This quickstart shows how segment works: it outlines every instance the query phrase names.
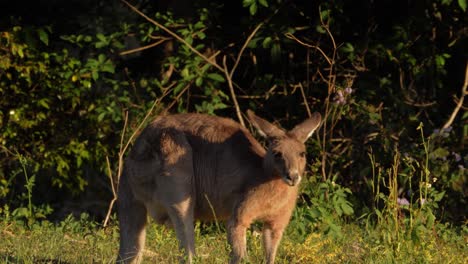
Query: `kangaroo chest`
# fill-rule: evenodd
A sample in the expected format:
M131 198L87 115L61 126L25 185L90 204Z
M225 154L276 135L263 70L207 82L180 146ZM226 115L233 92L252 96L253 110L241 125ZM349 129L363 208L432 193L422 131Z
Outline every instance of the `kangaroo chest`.
M247 223L258 220L263 221L268 221L279 216L287 215L289 217L296 204L298 190L298 186L292 187L287 185L280 179L275 179L275 180L262 184L248 192L244 198L237 207L236 214L240 221Z

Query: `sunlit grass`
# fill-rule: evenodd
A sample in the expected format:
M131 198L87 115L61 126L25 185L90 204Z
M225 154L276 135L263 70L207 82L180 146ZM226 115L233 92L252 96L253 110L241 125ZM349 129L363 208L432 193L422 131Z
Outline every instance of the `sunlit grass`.
M301 238L291 235L292 226L288 228L279 250L276 263L468 263L467 236L466 231L457 232L446 227L440 227L438 231L425 235L417 242L405 237L391 243L384 241L386 229L377 227L367 230L355 224L343 225L341 237L334 237L316 232L310 233ZM107 228L102 228L88 221L73 220L69 219L59 224L53 224L45 222L26 229L22 224L14 223L0 222L0 263L113 263L118 249L118 230L115 225ZM151 224L148 228L146 249L144 253L144 263L178 263L180 255L174 232L163 227ZM196 263L228 263L228 245L226 241L226 235L223 229L219 231L215 228L197 226L196 232L197 248L197 254ZM262 263L263 255L261 236L255 231L248 231L249 263Z

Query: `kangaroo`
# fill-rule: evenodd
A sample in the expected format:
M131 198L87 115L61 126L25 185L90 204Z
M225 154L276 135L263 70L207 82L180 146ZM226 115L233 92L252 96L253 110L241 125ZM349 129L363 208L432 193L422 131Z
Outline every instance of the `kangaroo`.
M304 144L321 123L321 116L318 112L288 132L257 116L250 110L246 113L251 123L268 142L268 148L264 149L260 143L241 125L230 119L200 114L178 114L158 117L142 131L125 161L123 173L120 179L118 191L118 215L120 226L120 248L117 261L121 263L137 263L141 262L145 239L145 228L148 213L159 224L172 223L181 248L186 256L185 261L191 263L195 254L194 231L194 220L208 221L213 220L221 220L226 222L228 241L231 247L230 264L239 263L247 256L246 241L246 231L253 221L263 222L263 241L266 263L274 263L276 252L284 230L288 224L298 196L298 187L306 165L306 149Z

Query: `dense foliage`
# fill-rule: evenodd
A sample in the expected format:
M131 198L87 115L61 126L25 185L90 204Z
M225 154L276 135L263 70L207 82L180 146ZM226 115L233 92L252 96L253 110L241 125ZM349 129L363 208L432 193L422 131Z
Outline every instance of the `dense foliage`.
M319 227L328 232L338 232L337 219L361 216L372 221L384 221L385 211L397 222L399 217L431 226L436 219L459 224L466 220L467 210L466 141L468 130L466 109L463 105L452 122L446 123L467 90L462 91L467 63L467 17L465 0L379 1L296 1L270 0L208 1L133 1L139 10L155 21L157 25L139 15L122 1L54 1L28 3L29 8L22 8L22 1L10 1L2 10L0 44L0 213L29 219L44 217L54 209L57 218L71 212L87 210L102 218L111 195L107 158L112 172L117 170L122 141L126 142L151 108L150 117L166 112L195 111L238 118L236 106L243 112L250 108L267 119L276 120L287 127L306 117L310 111L319 111L326 119L317 136L309 142L310 177L304 188L299 210L304 232Z

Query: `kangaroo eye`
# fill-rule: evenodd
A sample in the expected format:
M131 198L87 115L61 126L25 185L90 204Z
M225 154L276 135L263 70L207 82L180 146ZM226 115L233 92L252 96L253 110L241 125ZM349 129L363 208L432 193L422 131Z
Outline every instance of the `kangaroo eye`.
M275 159L281 159L282 158L282 154L279 152L274 152L274 154L273 154Z
M306 152L302 152L298 155L300 155L300 157L304 158L306 156Z

